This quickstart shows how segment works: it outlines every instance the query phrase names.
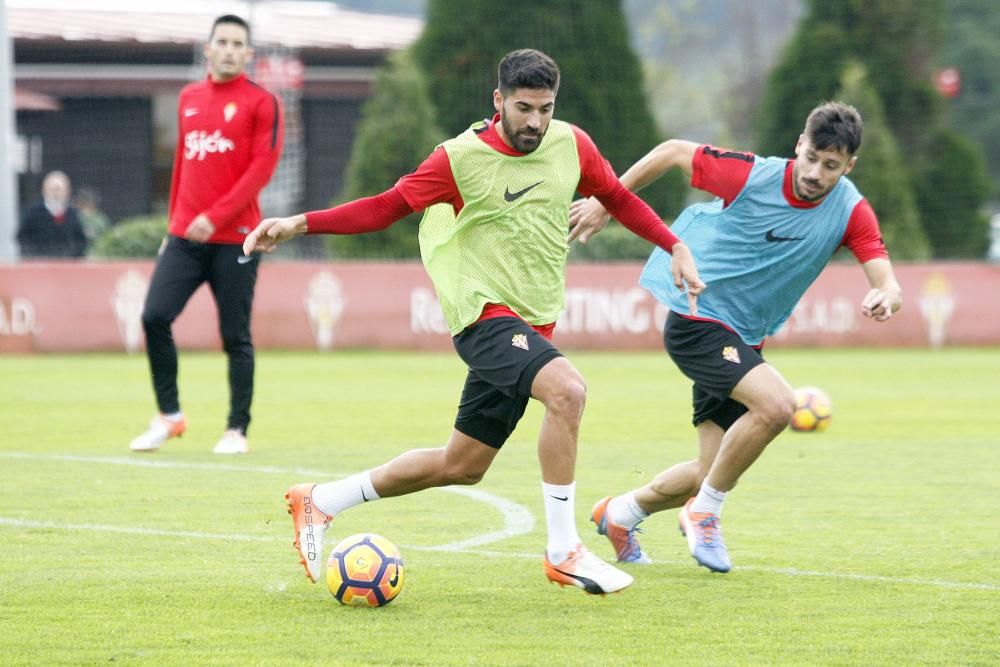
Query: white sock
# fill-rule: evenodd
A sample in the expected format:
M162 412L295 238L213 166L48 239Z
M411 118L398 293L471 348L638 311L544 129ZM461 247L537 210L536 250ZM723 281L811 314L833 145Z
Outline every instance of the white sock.
M638 504L635 498L635 491L619 496L613 497L609 502L607 508L608 517L614 523L622 526L629 530L633 529L636 525L649 516Z
M333 482L318 484L314 487L312 495L313 501L318 509L329 516L335 516L356 505L375 500L379 498L371 482L370 471L366 471L344 479Z
M562 563L567 557L581 542L575 522L575 482L568 485L557 485L549 484L542 482L542 486L548 534L547 555L551 563L556 564Z
M711 487L707 482L703 482L698 494L691 506L691 511L696 512L713 514L717 516L721 516L721 508L727 494L727 492L719 491Z
M183 417L183 413L180 411L168 414L163 414L162 417L166 420L172 422L176 422L180 421Z

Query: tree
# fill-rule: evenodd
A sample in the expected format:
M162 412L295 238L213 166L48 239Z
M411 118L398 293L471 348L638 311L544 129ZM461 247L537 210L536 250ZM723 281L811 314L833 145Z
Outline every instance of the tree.
M949 118L949 126L973 140L984 152L994 194L1000 190L1000 115L994 111L1000 108L1000 87L997 83L996 63L1000 62L1000 5L994 0L947 0L948 13L947 24L948 38L938 64L942 67L956 67L961 75L961 89L957 96L946 102Z
M882 99L886 120L900 144L910 149L923 147L927 137L926 130L940 122L941 104L933 88L931 72L934 58L943 45L945 16L944 0L879 0L875 2L868 0L811 0L813 20L820 24L829 22L843 29L849 38L846 52L867 67L869 80Z
M554 58L560 66L562 77L556 108L557 117L577 124L587 131L619 174L660 141L643 92L640 65L628 43L628 34L620 3L606 0L551 0L542 4L533 0L509 0L501 5L483 0L430 0L425 31L415 46L417 60L426 74L442 128L449 134L457 134L479 119L493 114L492 92L496 87L496 65L506 52L519 48L538 48ZM682 174L673 173L642 191L642 197L662 215L673 216L682 206L686 190Z
M864 118L864 133L857 163L850 176L861 192L866 195L878 218L884 241L894 259L921 260L929 258L930 252L927 238L921 225L920 216L911 186L909 174L895 138L886 124L881 99L867 79L867 69L862 65L855 63L846 67L837 98L856 107Z
M934 55L942 44L943 0L926 0L914 3L909 0L881 0L874 2L859 0L808 0L809 10L798 32L770 77L767 100L758 119L758 141L763 152L771 153L791 131L795 137L808 110L831 97L837 89L842 71L849 61L855 60L867 66L871 83L883 101L887 122L901 144L913 148L922 145L925 129L938 123L940 106L931 85L930 71Z
M956 211L958 207L971 207L973 217L986 198L980 187L981 179L971 173L965 182L949 182L950 190L943 190L926 164L951 158L931 157L932 145L962 150L958 142L937 140L945 122L942 105L932 86L931 67L942 47L945 0L878 0L809 0L809 11L796 36L769 80L767 97L758 120L758 143L768 154L799 133L806 110L830 97L835 91L831 78L839 80L849 62L856 61L865 66L869 83L884 110L884 120L905 157L905 165L921 166L911 172L910 199L916 202L924 225L960 224L954 216L942 220L937 209ZM870 181L864 193L873 201L891 201L903 206L895 185L882 178ZM910 233L895 241L919 257L917 246L909 247ZM964 151L970 171L983 163ZM925 236L933 237L940 231L925 227ZM880 187L890 187L893 192L879 192ZM968 233L968 225L959 233Z
M411 171L445 138L435 124L435 113L428 97L425 80L407 50L393 55L378 73L372 97L365 103L345 175L345 186L337 201L342 202L380 193L393 186L400 176ZM387 259L419 257L417 233L420 214L414 214L379 233L328 237L328 248L334 257Z
M769 78L764 100L757 115L757 152L764 155L791 155L806 118L811 110L824 101L832 98L840 83L840 76L847 59L849 37L841 27L827 23L802 28L792 39Z
M917 168L917 181L925 185L916 191L922 214L926 216L924 227L932 243L933 255L938 258L983 259L989 244L988 217L982 213L982 205L991 190L981 152L973 143L947 128L939 128L929 140L925 158Z

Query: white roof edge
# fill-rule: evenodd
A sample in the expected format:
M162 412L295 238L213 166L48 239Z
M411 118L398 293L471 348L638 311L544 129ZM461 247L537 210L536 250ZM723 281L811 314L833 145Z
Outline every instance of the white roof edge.
M333 3L305 2L298 0L263 0L251 3L227 0L193 2L189 0L144 0L140 3L133 0L89 0L85 5L79 0L6 0L8 32L12 38L24 40L44 40L197 44L205 42L211 19L225 13L237 13L250 21L254 32L254 42L259 45L282 45L303 48L394 49L406 47L419 36L424 24L420 18L358 12L344 9Z

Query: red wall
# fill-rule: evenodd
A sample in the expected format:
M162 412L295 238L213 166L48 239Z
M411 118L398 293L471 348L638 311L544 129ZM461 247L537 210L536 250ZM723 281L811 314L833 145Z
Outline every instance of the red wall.
M430 283L420 264L378 264L286 263L264 261L259 275L253 322L254 341L258 348L326 349L345 348L450 349L450 340ZM876 324L860 316L860 301L868 289L864 274L856 264L830 265L804 297L790 321L768 344L804 346L872 345L877 346L1000 345L1000 266L976 263L942 263L896 266L904 292L904 309L887 324ZM24 262L0 267L0 353L117 350L140 350L143 344L140 314L153 263ZM570 265L567 282L567 308L556 330L556 343L567 348L616 349L662 349L660 329L665 312L636 282L642 264ZM213 299L203 285L174 326L177 345L187 349L220 349Z

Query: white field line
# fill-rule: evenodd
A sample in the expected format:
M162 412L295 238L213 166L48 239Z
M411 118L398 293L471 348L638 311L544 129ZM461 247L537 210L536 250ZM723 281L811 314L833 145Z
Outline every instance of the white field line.
M538 559L541 553L516 553L472 548L529 532L533 529L534 520L530 512L522 506L497 496L465 487L446 487L442 489L491 504L504 514L506 522L504 529L448 544L435 546L399 545L406 549L420 551L445 551L487 557ZM239 466L224 464L171 462L123 457L90 457L70 455L48 455L11 452L0 452L0 458L84 462L115 465L130 465L165 468L218 470L270 474L295 474L320 478L343 477L347 475L290 468ZM241 534L212 533L196 531L174 531L137 527L84 524L67 524L0 517L0 527L115 533L196 539L252 542L282 542L284 538ZM809 577L945 588L950 589L1000 591L1000 585L996 584L830 572L759 566L737 566L734 571L760 572L795 577ZM667 565L694 565L691 561L657 560L654 564Z
M88 524L61 524L53 522L0 517L0 527L91 532L106 532L126 534L240 542L265 542L276 543L285 542L284 538L239 534L210 533L195 531L174 531L146 528ZM981 583L890 577L885 576L800 570L792 568L779 568L755 566L738 566L734 571L760 572L795 577L813 577L882 583L896 585L908 585L938 587L953 589L1000 591L1000 585ZM455 544L438 546L399 545L405 550L438 552L436 551L450 551L461 554L488 557L513 558L538 560L540 553L517 553L459 547ZM695 566L690 560L680 561L657 560L654 564Z
M262 466L262 467L209 463L161 461L153 460L143 453L142 458L130 457L104 457L13 452L0 452L0 457L24 460L38 460L132 466L172 469L193 469L270 474L294 475L308 478L323 479L343 478L347 475L305 469ZM456 486L440 487L440 490L458 494L490 505L503 515L504 525L501 529L451 543L432 547L440 551L460 551L528 533L534 529L534 518L531 512L523 506L503 498L478 490Z
M29 520L5 517L0 517L0 526L5 526L17 528L94 532L106 532L136 535L166 537L189 538L203 540L216 540L250 542L277 542L279 538L266 536L235 534L210 533L198 531L177 531L146 528L91 524L64 524L47 521Z

